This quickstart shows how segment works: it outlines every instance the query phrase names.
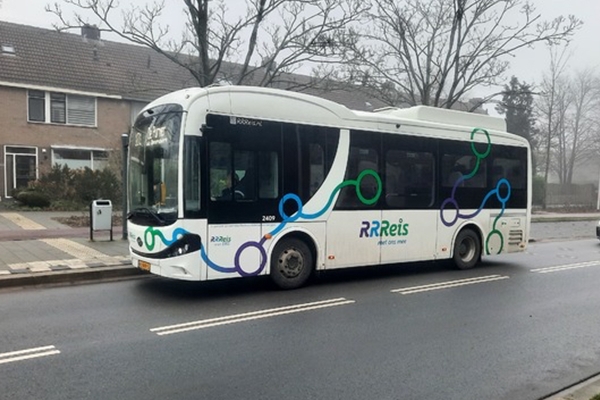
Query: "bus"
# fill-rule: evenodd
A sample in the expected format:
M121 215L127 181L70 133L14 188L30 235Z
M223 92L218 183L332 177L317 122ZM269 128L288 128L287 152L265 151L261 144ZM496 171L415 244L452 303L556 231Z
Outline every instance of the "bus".
M446 259L461 269L473 268L486 255L524 251L528 243L531 212L531 151L526 139L506 132L505 120L487 115L420 106L403 109L385 108L371 112L354 110L320 97L277 89L237 86L217 86L185 89L165 95L146 106L137 117L130 134L128 153L128 240L133 265L147 272L169 278L196 281L268 275L279 288L290 289L303 286L314 271Z

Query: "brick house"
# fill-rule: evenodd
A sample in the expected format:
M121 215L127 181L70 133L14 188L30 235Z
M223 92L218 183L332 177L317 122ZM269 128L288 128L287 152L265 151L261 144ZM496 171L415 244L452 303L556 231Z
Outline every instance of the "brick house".
M101 40L99 31L94 27L83 27L80 34L62 33L52 30L0 21L0 199L11 197L14 189L21 188L47 171L55 164L65 164L72 168L87 167L94 169L103 168L108 164L110 151L120 148L120 136L129 130L136 115L143 106L162 94L197 84L189 72L152 50L141 46ZM308 89L304 91L342 103L351 108L367 110L384 106L384 104L357 91ZM294 80L309 80L309 76L289 75Z

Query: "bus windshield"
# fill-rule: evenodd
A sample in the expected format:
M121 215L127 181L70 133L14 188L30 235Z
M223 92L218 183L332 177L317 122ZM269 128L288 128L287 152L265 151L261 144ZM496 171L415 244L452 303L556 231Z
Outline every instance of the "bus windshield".
M133 222L148 225L156 224L163 225L172 223L177 219L178 195L178 157L182 112L181 106L170 104L157 107L146 111L139 115L132 130L129 145L129 191L128 196L130 213L129 217Z

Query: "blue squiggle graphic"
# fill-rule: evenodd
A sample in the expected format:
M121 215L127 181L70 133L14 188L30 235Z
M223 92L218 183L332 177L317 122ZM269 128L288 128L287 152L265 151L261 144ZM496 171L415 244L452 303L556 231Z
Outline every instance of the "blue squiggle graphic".
M200 255L203 261L212 269L218 272L225 273L232 273L236 272L242 276L252 276L259 275L264 269L266 264L267 256L264 246L267 239L274 236L283 230L288 223L293 222L299 219L310 220L318 218L322 215L332 206L334 198L341 189L347 186L355 185L356 193L360 201L368 205L375 204L381 195L383 189L381 179L375 170L364 170L359 175L356 180L347 180L342 182L334 188L327 202L321 210L311 214L307 214L303 212L303 205L299 196L295 194L287 194L283 196L279 203L279 213L282 219L278 226L258 241L249 241L242 244L236 251L234 258L234 266L222 266L212 261L208 256L204 245L201 245L200 251ZM178 236L189 232L182 228L175 229L172 236L173 240L167 240L159 229L149 227L144 234L145 243L149 250L153 250L155 243L155 237L159 237L166 246L173 244L177 240ZM260 252L261 260L257 268L253 271L245 271L242 267L240 261L242 252L249 248L255 248ZM375 178L378 185L378 189L376 193L372 198L368 199L364 197L360 190L360 184L363 179L369 175ZM291 216L287 216L284 211L284 203L289 200L295 201L298 207L298 211ZM150 233L151 241L146 238Z

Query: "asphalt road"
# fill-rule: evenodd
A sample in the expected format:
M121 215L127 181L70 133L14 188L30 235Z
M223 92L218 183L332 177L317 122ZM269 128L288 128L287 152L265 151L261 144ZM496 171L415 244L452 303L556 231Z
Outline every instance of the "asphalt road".
M548 240L532 244L528 252L484 259L484 266L470 271L450 271L445 264L415 264L402 267L339 272L323 276L307 288L289 292L274 291L265 280L217 282L194 284L152 278L67 287L21 289L0 292L0 382L2 399L258 399L540 399L600 370L600 292L597 288L600 281L600 242L594 239L567 241Z

